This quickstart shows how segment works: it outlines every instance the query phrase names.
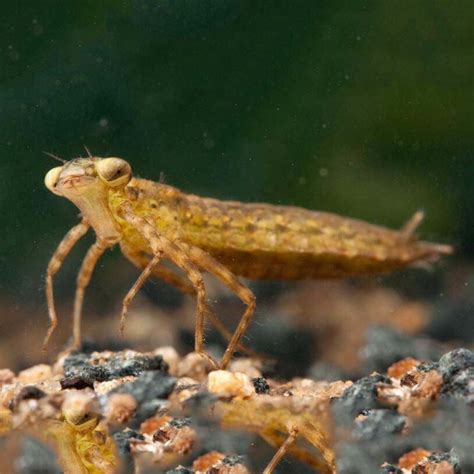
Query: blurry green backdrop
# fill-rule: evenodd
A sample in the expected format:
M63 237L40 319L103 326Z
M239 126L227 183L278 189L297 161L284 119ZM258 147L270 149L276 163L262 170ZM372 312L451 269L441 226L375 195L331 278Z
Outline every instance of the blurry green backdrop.
M70 203L49 193L43 186L44 174L57 163L41 153L46 150L68 159L83 154L85 144L98 156L120 156L130 161L137 175L156 180L163 171L168 182L188 191L222 198L290 204L331 211L398 228L418 208L426 209L427 218L421 229L423 237L456 244L460 255L474 252L473 77L473 1L287 1L183 0L22 1L3 3L0 21L0 223L0 296L45 307L42 284L46 263L61 238L77 220L77 211ZM70 284L79 260L59 279Z

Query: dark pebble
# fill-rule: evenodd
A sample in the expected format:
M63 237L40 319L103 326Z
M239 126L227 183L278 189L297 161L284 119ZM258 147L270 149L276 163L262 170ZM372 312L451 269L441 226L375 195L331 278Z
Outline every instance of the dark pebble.
M268 394L270 390L270 388L265 378L261 377L257 377L252 379L253 384L255 388L257 394Z
M438 362L423 362L416 366L416 369L419 371L424 372L428 372L432 370L439 370L439 366Z
M445 354L440 358L439 363L439 370L443 375L448 377L460 371L460 370L467 369L474 366L474 353L467 349L463 348L459 348Z
M74 353L67 357L64 363L64 377L61 381L62 388L79 388L92 387L94 382L101 382L119 378L126 376L137 376L146 371L158 371L164 373L168 372L168 366L161 356L151 356L137 355L136 357L126 358L118 355L110 357L104 364L91 364L89 354L81 353Z
M133 396L138 403L140 405L146 402L159 399L166 399L173 390L177 380L173 377L158 371L147 371L140 374L134 381L126 383L109 392L110 394L117 393L127 393Z
M35 386L29 385L22 388L15 398L9 403L9 409L13 409L17 406L20 401L30 399L34 399L38 400L46 396L46 393Z
M352 422L352 419L366 409L379 408L383 408L377 399L377 384L381 383L392 384L389 378L380 374L376 374L370 376L364 377L358 380L352 385L345 390L341 397L333 400L333 409L336 417L341 419L342 423Z
M61 379L60 382L61 389L65 390L66 389L72 389L70 388L81 390L87 388L93 388L94 384L93 378L87 377L75 376L71 376L73 377L69 377Z
M223 464L230 466L232 466L240 464L244 464L244 456L236 455L227 455L222 461Z
M166 473L164 474L193 474L194 472L194 471L188 468L182 466L178 466L178 467L171 470L166 471Z
M472 435L474 427L474 419L472 415L472 409L462 401L452 398L438 403L436 412L431 417L419 420L411 426L409 432L397 432L398 427L396 418L392 426L395 432L391 433L388 430L371 439L367 439L356 435L358 421L354 421L351 430L352 436L348 436L348 427L341 427L343 431L335 431L340 434L336 439L335 449L339 474L378 474L391 471L381 471L383 463L395 465L401 456L417 447L426 447L440 452L441 459L446 459L454 465L459 464L461 470L455 470L456 474L460 472L467 473L474 472L474 451L472 447ZM447 452L454 447L456 455L451 454L451 459L447 459ZM369 417L378 410L370 410L365 414Z
M452 351L442 356L439 362L439 370L443 376L443 386L441 390L441 394L443 398L450 397L461 399L469 403L474 403L474 353L468 349L460 348Z
M179 429L185 426L189 426L191 423L191 418L187 417L180 417L178 418L173 418L169 423L170 426L175 427Z
M354 434L357 438L367 440L373 440L388 434L392 434L401 433L406 423L406 418L393 410L385 409L375 409L370 411L366 414L366 418L355 423Z

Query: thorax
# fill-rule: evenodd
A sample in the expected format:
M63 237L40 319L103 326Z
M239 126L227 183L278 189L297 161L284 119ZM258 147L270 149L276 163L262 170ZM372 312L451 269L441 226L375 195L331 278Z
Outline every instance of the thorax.
M180 229L178 217L181 193L176 189L169 186L142 179L134 178L125 189L119 192L114 191L110 191L109 196L109 206L115 220L119 226L123 239L136 250L149 251L149 245L138 230L125 221L120 215L120 206L126 200L131 204L134 214L144 219L154 227L158 234L162 235L171 240L177 239L180 235Z

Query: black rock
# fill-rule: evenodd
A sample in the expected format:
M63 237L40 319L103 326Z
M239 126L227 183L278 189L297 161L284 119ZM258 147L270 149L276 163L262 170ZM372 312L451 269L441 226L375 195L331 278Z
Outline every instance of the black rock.
M382 407L377 398L377 384L380 383L392 384L389 378L380 374L376 374L370 376L364 377L358 380L352 385L345 390L342 396L333 400L333 408L336 418L340 418L343 423L349 422L363 410Z
M268 394L270 389L270 388L265 378L261 377L257 377L252 379L253 384L255 388L257 394Z
M449 377L461 370L469 368L474 366L474 353L467 349L463 348L459 348L445 354L440 358L439 363L439 369L444 376Z
M420 420L413 424L408 432L396 432L399 427L396 416L388 425L394 428L392 433L388 430L374 437L358 436L357 427L358 421L354 420L351 429L352 436L348 437L347 427L342 427L342 431L336 431L336 441L335 446L338 474L378 474L391 471L381 471L381 466L385 463L395 465L401 456L417 447L427 447L431 450L438 451L443 454L435 454L433 460L446 459L463 472L474 472L474 451L472 447L472 434L474 430L474 418L472 414L472 408L463 401L452 398L439 402L435 413L432 417ZM368 417L377 410L370 410L364 413ZM454 448L456 452L449 452ZM386 466L382 469L390 469Z
M169 425L175 427L179 429L185 426L189 426L191 423L191 418L187 417L181 417L179 418L173 418L169 423Z
M147 402L159 399L166 399L173 390L177 380L173 377L158 371L147 371L140 374L134 381L126 383L109 392L110 394L117 393L127 393L133 396L138 403L140 405Z
M81 390L87 388L93 388L94 384L94 379L90 377L86 376L87 377L81 376L74 376L70 377L64 378L60 380L60 385L62 390L74 388L73 389Z
M23 387L17 395L9 404L9 409L13 409L17 406L20 401L30 399L34 399L38 400L46 396L45 392L33 385L28 385Z
M236 455L227 455L222 461L223 464L230 466L232 466L240 464L244 464L244 460L245 458L244 456Z
M90 355L85 353L73 353L66 358L64 365L64 372L65 376L61 381L62 388L79 388L92 387L94 382L101 382L119 378L126 376L137 376L146 371L158 371L163 373L167 373L168 367L161 356L137 355L133 357L125 357L121 354L112 356L105 362L101 364L93 364Z
M468 349L460 348L452 351L442 356L439 362L439 370L443 376L443 385L441 391L442 398L451 397L461 399L469 403L474 403L474 353Z
M164 474L193 474L194 472L193 470L182 466L179 466L175 468L174 469L166 471L166 473Z
M422 372L428 372L432 370L438 370L439 368L439 363L437 362L423 362L416 366L416 369Z
M369 410L364 419L355 422L354 434L358 439L371 440L390 434L401 433L406 423L406 418L393 410L385 409L376 409L372 410Z

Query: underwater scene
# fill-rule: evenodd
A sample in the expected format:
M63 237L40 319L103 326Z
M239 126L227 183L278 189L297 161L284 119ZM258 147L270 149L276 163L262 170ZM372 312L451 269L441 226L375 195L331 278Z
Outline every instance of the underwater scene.
M167 474L333 473L346 474L454 474L474 472L474 243L473 14L472 3L344 1L253 2L232 0L152 0L61 2L27 0L3 5L0 23L0 206L2 234L0 241L0 474L106 473Z

